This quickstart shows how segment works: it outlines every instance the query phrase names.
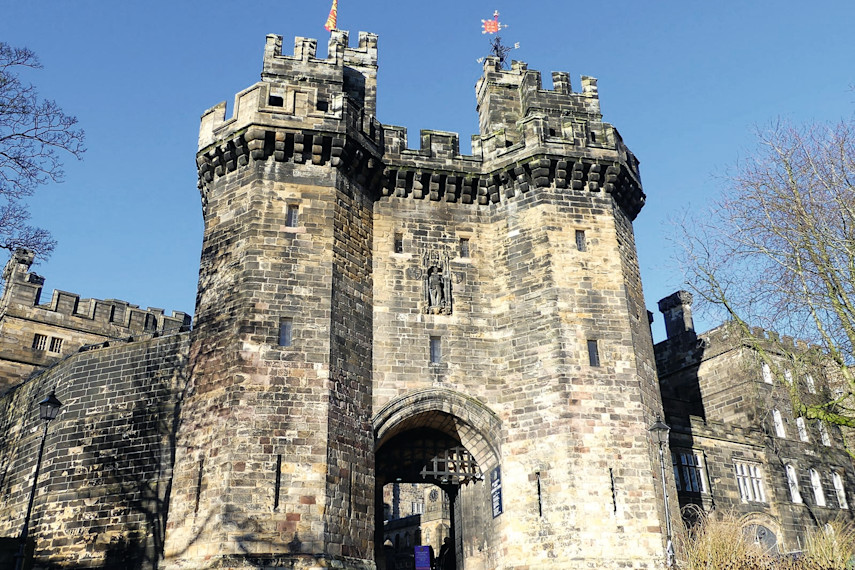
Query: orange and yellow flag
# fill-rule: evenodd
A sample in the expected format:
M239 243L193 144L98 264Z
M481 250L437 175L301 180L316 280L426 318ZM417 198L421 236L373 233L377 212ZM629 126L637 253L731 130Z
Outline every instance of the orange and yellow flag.
M328 31L336 30L337 18L337 10L338 0L333 0L332 6L324 28Z

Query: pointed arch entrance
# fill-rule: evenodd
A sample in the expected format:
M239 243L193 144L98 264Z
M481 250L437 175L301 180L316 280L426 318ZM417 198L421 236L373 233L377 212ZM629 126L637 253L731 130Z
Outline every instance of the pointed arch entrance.
M444 492L443 500L448 500L447 530L459 568L463 558L467 558L467 568L483 566L487 561L478 563L470 553L477 552L476 558L485 558L489 543L489 488L484 482L485 475L499 465L501 424L498 416L478 400L454 391L434 388L413 392L391 401L374 416L376 500L375 554L378 570L387 569L390 545L384 550L384 517L389 511L385 508L383 490L386 484L409 484L434 485ZM432 490L429 495L431 500L436 500L436 493Z

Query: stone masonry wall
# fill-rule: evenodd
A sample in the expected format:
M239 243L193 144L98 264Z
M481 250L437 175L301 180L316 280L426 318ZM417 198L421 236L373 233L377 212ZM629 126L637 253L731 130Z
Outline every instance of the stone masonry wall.
M63 405L59 417L50 423L30 529L36 545L35 556L39 564L72 564L76 567L120 570L156 568L164 540L178 412L183 392L188 335L181 334L90 351L70 356L59 365L6 393L0 400L0 516L0 536L17 536L21 530L42 430L37 403L53 389Z
M756 351L744 344L736 328L725 325L697 337L692 333L671 338L657 345L657 359L667 420L672 425L671 448L676 452L691 450L703 458L708 487L704 493L680 493L681 504L694 504L705 508L729 509L775 532L779 550L783 552L799 551L805 546L806 530L833 520L851 520L850 498L855 494L855 474L840 431L835 426L825 425L828 441L824 442L817 420L805 420L805 430L801 434L787 389L776 379L765 379L761 369L762 360ZM738 462L760 467L765 498L746 500L740 496L734 468ZM787 464L794 469L801 500L795 501L785 474ZM817 472L825 505L820 504L814 492L810 475L811 469ZM841 500L835 488L833 473L840 475L846 497ZM773 409L781 414L783 434L779 434L774 424ZM775 354L773 358L783 370L789 365L785 355ZM826 389L822 378L817 375L815 382L818 390ZM793 381L806 389L803 378L793 377Z
M637 316L643 314L637 264L625 281L623 264L632 269L635 253L628 253L625 261L611 252L633 246L631 233L616 226L612 200L597 193L539 189L484 209L473 205L391 197L375 205L375 409L409 392L435 387L463 393L488 405L503 419L502 466L506 490L506 514L490 522L483 536L503 538L493 543L503 557L481 562L489 569L525 562L536 565L552 560L611 559L622 530L629 528L650 549L629 564L645 564L659 557L659 514L648 510L659 497L651 477L659 459L652 454L646 429L660 408L656 394L649 329ZM451 315L425 313L424 256L429 251L447 254L453 278ZM588 366L587 339L598 340L603 362L599 370ZM431 336L440 338L442 359L431 364L429 350ZM577 252L575 229L586 230L587 252ZM524 546L537 539L528 533L551 537L534 552ZM469 240L470 257L460 256L460 238ZM651 525L657 529L647 540L642 537ZM466 519L472 541L475 520ZM631 328L630 311L641 324ZM400 241L403 251L395 253L396 240Z

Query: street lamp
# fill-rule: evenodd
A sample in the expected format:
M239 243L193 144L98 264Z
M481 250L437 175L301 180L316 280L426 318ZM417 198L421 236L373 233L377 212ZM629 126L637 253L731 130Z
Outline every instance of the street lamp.
M57 398L53 390L49 396L39 403L39 418L44 421L44 427L37 460L35 473L31 489L23 527L19 539L19 548L16 558L16 570L22 570L24 563L26 544L29 532L29 524L32 512L37 484L41 466L49 422L57 417L59 410L62 405Z
M672 531L670 509L666 481L666 473L664 449L668 445L669 441L668 435L670 431L670 427L662 421L658 414L656 420L649 429L658 445L660 462L662 487L664 502L664 511L666 522L666 562L668 567L673 566L674 560L674 549L672 541Z

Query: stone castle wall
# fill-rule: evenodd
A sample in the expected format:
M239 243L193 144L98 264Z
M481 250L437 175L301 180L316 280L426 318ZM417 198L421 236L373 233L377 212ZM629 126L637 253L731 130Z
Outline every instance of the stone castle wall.
M175 333L190 329L191 317L179 311L167 316L162 309L154 308L143 309L124 301L110 299L106 300L81 298L78 294L55 290L48 303L40 303L44 278L29 270L34 260L32 252L18 249L12 256L3 273L4 287L0 307L0 391L26 379L33 372L57 362L62 358L75 352L84 346L120 339L124 341L130 337L151 336Z
M42 429L37 403L53 390L63 405L59 417L50 422L31 524L31 533L36 545L35 555L42 563L67 564L72 560L75 568L144 569L155 568L164 540L175 439L179 426L177 414L183 394L188 341L186 333L74 354L52 368L4 394L0 402L0 536L17 536L22 528Z

